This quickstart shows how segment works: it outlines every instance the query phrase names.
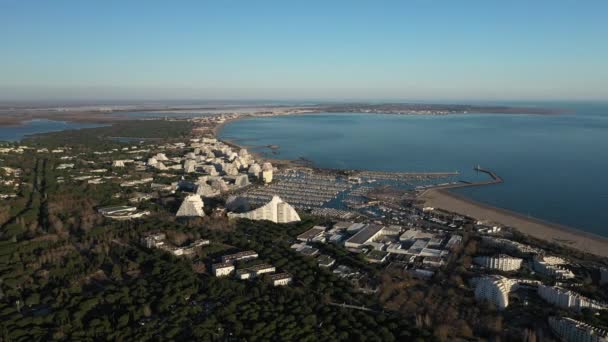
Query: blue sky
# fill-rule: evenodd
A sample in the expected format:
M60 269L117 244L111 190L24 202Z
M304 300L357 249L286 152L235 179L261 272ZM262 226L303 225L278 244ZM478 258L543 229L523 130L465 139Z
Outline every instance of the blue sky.
M61 1L0 0L0 100L42 99L220 99L243 98L288 99L608 99L608 1L543 1L435 1L431 0L393 1L220 1Z

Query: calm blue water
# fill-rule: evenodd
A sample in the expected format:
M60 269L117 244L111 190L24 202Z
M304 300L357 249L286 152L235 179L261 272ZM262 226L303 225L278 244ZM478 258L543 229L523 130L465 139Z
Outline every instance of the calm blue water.
M477 164L494 171L505 179L505 183L492 186L462 189L457 191L476 200L602 235L608 236L608 104L558 104L577 112L570 114L553 116L482 114L439 116L405 116L362 114L315 114L247 119L230 123L221 132L220 137L250 146L279 145L278 154L273 157L290 159L302 157L312 160L319 167L397 171L459 171L463 180L474 180L486 177L471 170Z
M71 129L75 129L99 127L104 125L60 121L41 119L37 119L29 121L17 126L0 126L0 141L18 141L31 134L61 131Z

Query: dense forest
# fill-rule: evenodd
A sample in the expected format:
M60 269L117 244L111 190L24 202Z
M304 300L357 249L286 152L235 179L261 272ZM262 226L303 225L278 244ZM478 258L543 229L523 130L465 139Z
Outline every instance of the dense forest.
M5 200L0 212L0 335L4 341L24 341L57 339L138 340L367 340L385 341L432 337L430 330L418 329L397 313L383 311L379 302L371 296L355 292L350 284L327 271L318 268L314 260L298 255L289 248L291 238L318 222L310 218L296 225L278 225L268 222L229 222L225 218L176 221L172 214L175 209L170 197L141 205L155 210L155 214L143 220L119 222L103 218L96 210L99 206L120 203L114 194L127 191L114 182L91 184L69 181L69 171L56 169L64 160L52 153L7 154L3 159L3 165L18 166L23 172L18 197ZM107 127L41 135L27 141L30 145L49 148L65 146L67 140L77 158L70 161L82 169L104 166L88 164L93 151L115 146L116 142L105 138L113 136L158 137L153 132L146 136L141 132L152 132L162 124L152 121L140 121L136 126L121 122L111 129ZM206 271L222 252L253 249L259 252L260 259L294 275L294 283L288 287L275 288L264 278L252 281L214 278ZM149 231L164 231L178 245L197 238L211 239L212 245L203 247L192 259L179 258L162 251L143 248L138 241ZM188 129L188 125L172 125L173 129L165 137L180 137ZM369 311L346 309L332 303L350 303L372 307Z

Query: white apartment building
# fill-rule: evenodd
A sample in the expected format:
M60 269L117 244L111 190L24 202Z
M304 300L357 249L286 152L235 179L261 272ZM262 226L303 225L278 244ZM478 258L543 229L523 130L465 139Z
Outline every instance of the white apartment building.
M252 250L240 252L233 254L225 255L221 257L222 261L222 263L233 263L236 261L249 260L258 258L258 253Z
M541 258L536 256L533 260L533 268L536 272L559 279L570 279L575 277L574 273L560 265L564 262L561 258L549 257Z
M487 300L494 304L500 310L505 309L509 304L508 296L511 290L515 289L517 283L510 279L500 276L492 276L490 277L477 278L476 282L475 291L475 298L480 301Z
M608 342L608 331L594 327L588 324L569 318L549 317L548 322L552 330L562 341L575 342Z
M269 276L273 286L285 286L290 284L292 280L292 276L290 274L286 273L280 273Z
M266 273L273 273L277 270L274 266L267 264L259 264L261 265L257 265L247 268L247 269L251 274L255 276L259 276Z
M213 274L217 277L221 277L229 275L235 270L235 266L231 264L225 263L221 263L217 264L213 264L212 266L212 270Z
M228 213L229 218L244 218L252 220L268 220L277 223L287 223L300 221L300 217L294 208L286 202L284 202L279 196L273 196L272 200L263 206L248 212L242 213Z
M571 309L579 311L584 308L600 310L605 309L606 305L597 301L590 299L572 291L555 286L546 286L542 284L538 286L538 293L541 298L554 305L566 309Z
M493 256L479 256L474 258L473 261L477 264L485 268L494 269L502 271L514 271L520 269L523 259L514 257L504 254Z

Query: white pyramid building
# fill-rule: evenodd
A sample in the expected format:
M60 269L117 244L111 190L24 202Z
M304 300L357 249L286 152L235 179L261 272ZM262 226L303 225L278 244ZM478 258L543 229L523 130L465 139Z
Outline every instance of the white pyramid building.
M250 184L248 176L245 174L240 174L236 176L235 181L235 186L238 187L242 187L246 186Z
M221 192L225 192L229 190L229 188L225 181L222 179L220 178L210 179L210 184L213 189Z
M189 159L184 162L184 168L185 172L190 173L195 172L196 170L196 162L193 160Z
M164 153L157 153L155 157L157 159L155 160L162 161L167 161L168 159Z
M218 173L216 167L213 165L205 165L203 166L202 167L203 171L208 174L213 176L218 175Z
M201 184L198 184L196 192L196 194L202 197L212 197L216 196L220 194L220 191L210 186L205 183Z
M231 164L226 164L223 169L223 170L227 175L234 176L238 175L238 169L235 165Z
M177 217L201 217L206 215L203 210L204 204L200 196L195 194L196 195L190 195L185 198L176 214Z
M279 197L277 196L273 196L272 200L263 206L248 212L242 213L228 213L228 216L232 218L244 218L252 220L268 220L277 223L287 223L300 221L300 217L293 207Z

